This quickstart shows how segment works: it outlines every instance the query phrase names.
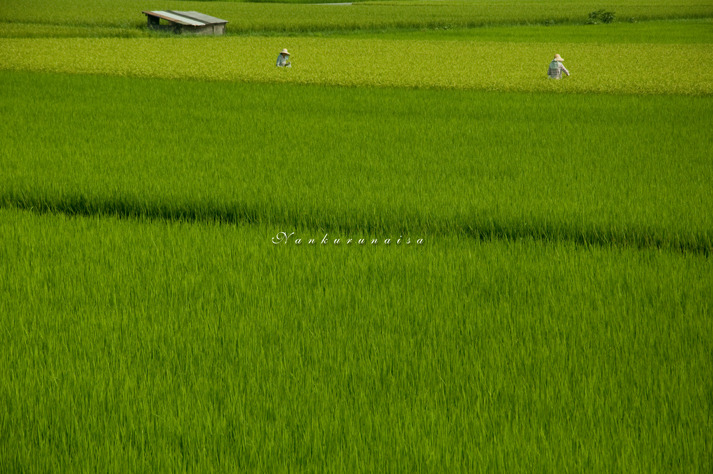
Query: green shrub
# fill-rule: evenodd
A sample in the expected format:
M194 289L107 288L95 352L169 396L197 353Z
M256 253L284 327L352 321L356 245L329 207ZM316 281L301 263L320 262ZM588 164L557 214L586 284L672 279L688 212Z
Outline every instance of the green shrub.
M613 22L615 17L615 13L614 12L610 12L604 11L600 16L601 21L606 24L612 23Z
M615 12L610 12L603 9L598 9L600 10L593 11L589 13L588 18L586 24L598 24L599 22L603 23L608 24L613 22L615 18Z

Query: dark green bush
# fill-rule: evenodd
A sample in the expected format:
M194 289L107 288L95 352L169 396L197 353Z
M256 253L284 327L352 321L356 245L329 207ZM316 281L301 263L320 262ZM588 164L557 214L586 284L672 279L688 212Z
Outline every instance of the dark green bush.
M613 22L615 17L615 13L613 12L608 12L604 11L600 16L601 21L606 24L612 23Z
M585 24L597 24L600 22L607 24L613 22L615 18L615 12L610 12L603 9L598 10L589 12L588 19Z

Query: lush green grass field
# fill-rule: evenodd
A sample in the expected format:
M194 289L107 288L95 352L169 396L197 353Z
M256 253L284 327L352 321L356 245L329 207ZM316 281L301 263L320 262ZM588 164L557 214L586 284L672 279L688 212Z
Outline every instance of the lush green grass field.
M45 25L121 27L133 30L147 23L140 11L168 9L183 11L202 11L229 21L228 32L269 31L298 32L349 29L402 28L465 27L502 24L585 23L590 12L600 9L614 11L620 21L628 21L631 17L640 20L663 18L710 18L713 14L713 4L700 0L678 0L673 2L660 0L631 0L626 3L578 0L565 3L553 0L524 2L517 0L442 2L399 2L361 3L351 6L306 5L302 4L266 4L223 2L194 2L154 0L35 0L4 0L0 5L0 23L25 23Z
M328 38L233 37L229 38L44 38L0 39L0 69L191 79L363 86L382 86L456 88L507 91L521 91L668 94L713 94L713 44L666 44L536 43L508 42L395 40ZM555 51L567 60L573 76L562 81L550 81L545 74ZM289 46L294 67L289 70L275 69L276 53ZM686 58L684 67L677 61L666 60L677 56Z
M711 98L515 94L387 89L355 89L143 80L106 77L41 75L5 73L0 75L4 92L3 115L13 119L0 123L0 153L6 157L0 181L0 200L25 207L47 207L70 212L175 215L314 227L387 230L414 229L443 234L452 232L669 246L709 251L713 245L713 206L710 126L713 107ZM686 121L670 121L671 117L686 116Z
M0 0L0 472L359 472L571 472L710 472L713 468L713 192L713 42L711 2L632 0L618 4L552 1L386 2L341 6L126 0ZM146 31L142 9L198 10L231 20L227 38L176 38ZM555 51L565 56L573 77L549 82L544 70ZM617 12L614 25L584 25L588 12L601 8ZM275 54L285 46L293 52L291 71L274 68ZM291 233L289 244L272 244L279 232Z
M713 268L708 257L647 249L582 247L568 243L523 241L483 243L469 238L434 237L421 246L273 246L269 241L279 227L218 225L69 217L0 210L0 408L0 471L149 471L186 470L463 471L566 470L649 472L676 470L707 472L712 464L711 416L713 320ZM300 235L322 237L313 230L295 229Z
M636 44L640 43L655 44L713 44L713 18L688 20L655 20L643 22L588 25L584 28L580 25L552 25L493 26L472 28L396 29L344 31L316 33L314 35L350 38L362 38L431 41L445 40L530 43L555 43L560 44L583 43L614 44ZM21 36L25 34L18 31L15 36Z
M391 28L375 30L342 30L292 33L288 36L303 36L416 40L460 40L499 42L538 43L621 43L688 44L713 43L713 19L654 20L642 22L589 25L584 29L579 25L545 25L497 26L466 28ZM0 23L0 38L122 37L144 37L171 36L165 33L156 32L143 28L123 28L119 27L85 26L41 25L29 23ZM287 36L284 32L275 33L265 32L233 32L228 31L227 35Z

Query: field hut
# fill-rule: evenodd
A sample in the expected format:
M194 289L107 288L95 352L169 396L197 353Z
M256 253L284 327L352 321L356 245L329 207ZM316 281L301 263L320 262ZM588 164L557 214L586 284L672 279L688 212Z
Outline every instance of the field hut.
M147 18L149 28L160 30L165 30L172 31L177 34L186 33L204 35L223 35L225 32L225 26L228 21L193 11L176 11L169 10L165 11L143 11Z

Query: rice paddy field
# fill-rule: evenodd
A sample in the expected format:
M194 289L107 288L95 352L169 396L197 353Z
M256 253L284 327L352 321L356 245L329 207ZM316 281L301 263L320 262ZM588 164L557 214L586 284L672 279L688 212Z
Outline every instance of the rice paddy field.
M713 5L695 0L599 3L535 1L362 2L346 5L121 0L5 0L0 9L0 472L542 472L712 472L713 451ZM141 10L196 10L230 20L224 37L174 36L147 30ZM572 77L549 81L545 70L554 53L562 54ZM614 23L587 24L590 11L615 11ZM282 47L291 51L292 69L277 69L273 63Z

